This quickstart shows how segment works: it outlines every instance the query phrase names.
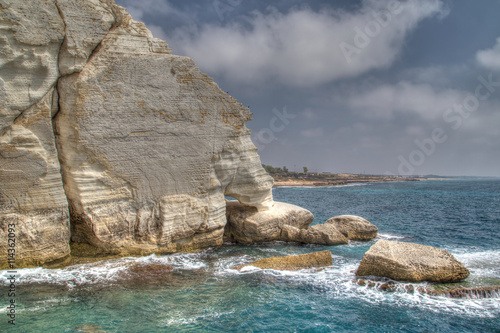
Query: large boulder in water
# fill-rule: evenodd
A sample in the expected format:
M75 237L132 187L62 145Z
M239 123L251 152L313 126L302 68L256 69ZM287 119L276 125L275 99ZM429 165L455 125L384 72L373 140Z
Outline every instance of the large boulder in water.
M371 276L386 277L397 281L420 282L424 281L433 282L457 282L469 277L469 271L447 251L438 248L418 244L383 240L379 240L376 244L371 247L365 254L356 273L357 276Z
M299 255L294 255L282 257L274 257L262 259L247 264L231 267L234 269L240 270L245 267L250 266L257 267L263 269L288 270L297 270L318 267L332 266L332 257L330 251L320 251L307 254Z
M324 223L326 224L330 224L334 226L346 237L350 240L359 240L363 241L372 239L376 237L378 233L378 228L374 225L365 219L361 217L353 215L342 215L331 218Z
M336 227L331 224L319 224L312 226L308 229L301 229L291 226L285 224L282 228L281 235L281 239L285 241L291 241L310 244L332 245L347 244L348 240Z

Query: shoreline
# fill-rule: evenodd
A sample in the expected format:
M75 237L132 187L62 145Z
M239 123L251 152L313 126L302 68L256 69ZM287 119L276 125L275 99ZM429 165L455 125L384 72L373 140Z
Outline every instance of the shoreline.
M329 178L325 179L317 178L304 178L300 179L290 178L285 179L279 178L274 178L274 183L273 188L282 187L329 187L342 186L354 184L362 184L380 182L396 182L419 181L424 180L417 178L398 178L394 177L374 176L365 177L359 176L352 177L345 177L338 179L333 179Z

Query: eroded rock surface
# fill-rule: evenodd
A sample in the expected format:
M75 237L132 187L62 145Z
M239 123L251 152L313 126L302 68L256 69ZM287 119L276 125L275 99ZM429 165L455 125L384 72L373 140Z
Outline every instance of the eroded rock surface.
M433 282L457 282L469 277L469 271L448 252L438 248L418 244L384 240L380 240L365 253L356 273L357 276L369 276L386 277L397 281L420 282L424 281Z
M348 240L341 232L336 229L336 227L330 224L318 224L314 225L307 229L301 229L288 225L282 226L281 239L285 241L290 241L311 244L332 245L347 244Z
M5 262L9 247L8 238L14 240L15 262L15 267L37 265L67 256L70 252L69 243L70 235L68 205L63 187L52 128L51 117L53 102L57 103L57 96L52 88L40 101L26 110L11 123L3 122L0 132L0 237L0 252L6 254L0 259L0 263Z
M333 225L338 230L347 238L350 240L355 240L364 241L372 239L376 237L378 233L378 228L373 224L361 217L353 215L341 215L328 219L325 223L325 225Z
M250 111L224 92L187 57L173 55L165 42L155 38L143 23L134 21L126 11L111 0L32 0L32 1L0 1L1 52L0 57L0 232L3 240L11 220L17 223L18 259L37 263L62 258L69 253L69 211L71 215L71 236L73 241L88 243L100 249L123 253L171 252L222 244L226 222L224 195L229 195L257 211L273 210L272 179L264 170L245 123L252 117ZM0 266L6 264L2 256Z
M418 285L389 281L382 281L359 279L357 279L352 282L364 287L374 288L382 291L391 292L400 292L413 294L416 293L427 294L433 296L442 296L452 298L477 299L499 297L500 295L500 285L487 285L471 286L466 283L440 284L428 284Z
M332 266L332 256L330 251L321 251L300 255L295 255L280 257L274 257L256 260L256 261L246 264L232 267L233 269L240 270L245 267L251 266L263 269L288 270L296 270L320 267Z
M378 228L363 218L351 215L341 215L328 220L323 224L316 224L307 229L297 227L288 225L283 225L280 240L289 241L311 244L332 245L347 244L349 240L369 240L377 236Z
M57 86L60 92L60 111L55 120L55 124L64 180L72 216L72 236L74 241L86 241L99 247L175 251L221 245L226 220L224 195L232 195L245 204L264 210L272 204L272 180L262 168L255 147L251 142L245 122L250 119L249 111L224 92L207 76L199 71L191 59L170 54L168 47L152 37L149 31L140 23L133 21L127 13L122 12L121 23L102 40L99 48L81 72L62 78Z
M282 228L286 225L302 229L306 229L314 219L313 214L306 209L290 204L279 202L275 202L271 209L260 211L256 208L243 205L236 201L227 202L227 208L226 212L227 218L227 224L224 239L240 243L249 243L279 240L284 240L282 237Z

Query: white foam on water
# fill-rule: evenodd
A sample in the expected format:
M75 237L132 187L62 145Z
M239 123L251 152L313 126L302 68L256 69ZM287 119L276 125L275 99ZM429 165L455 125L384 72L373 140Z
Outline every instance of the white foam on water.
M358 183L352 183L343 185L339 185L331 186L332 188L337 187L349 187L362 186L366 186L371 185L374 183L372 182L360 182Z
M333 260L334 264L321 270L313 269L308 269L293 271L266 269L260 269L250 266L239 271L228 268L229 261L219 267L219 274L258 274L278 278L280 282L286 281L292 285L300 285L309 286L322 291L327 295L340 300L344 299L353 298L372 304L391 303L403 307L418 308L438 313L459 315L484 318L494 318L500 316L500 298L498 294L488 298L452 298L445 296L438 296L419 291L418 288L427 287L428 283L412 283L394 282L394 291L383 291L379 288L384 282L375 282L375 286L361 286L354 282L356 278L355 271L360 263L356 260L349 259L339 256L334 256ZM249 256L240 256L231 258L231 266L251 261ZM483 255L487 256L496 255L494 250L483 253L470 254L471 260Z
M158 257L160 262L171 265L175 268L186 270L195 270L208 267L202 258L206 254L202 250L201 252L191 253L185 253L175 254L163 256ZM146 256L141 258L147 258Z
M246 266L240 269L239 271L243 273L247 272L251 272L263 270L261 268L249 265L250 266Z
M474 275L484 277L488 277L500 279L500 250L477 251L475 252L468 249L458 249L456 250L452 250L450 251L456 259L462 263L471 271L471 275Z
M189 270L195 270L207 267L206 263L201 258L203 252L197 253L183 253L161 256L152 255L143 257L130 257L107 260L86 264L75 265L60 269L30 268L17 270L16 279L16 284L45 283L50 284L65 285L72 287L88 284L99 284L103 285L116 282L131 265L142 264L172 265L174 269ZM6 286L7 282L8 271L0 271L0 282Z
M159 321L159 326L168 327L175 325L185 325L198 322L199 321L206 321L207 319L211 320L219 318L223 316L230 315L234 314L235 311L229 311L220 313L210 308L206 310L212 312L208 314L196 315L192 315L178 311L174 313L171 312L167 314L169 317Z
M320 270L314 269L307 269L296 271L283 271L268 269L263 270L250 266L239 271L230 268L237 265L248 263L262 257L245 254L218 258L210 267L206 263L207 253L202 251L197 253L183 253L161 256L152 255L139 258L123 258L67 267L63 269L53 269L35 268L18 270L17 279L19 284L42 283L65 285L72 287L84 284L112 284L118 280L122 272L137 263L171 265L176 269L194 270L199 269L210 269L215 277L226 278L240 274L256 274L278 278L279 283L288 283L292 286L302 285L320 290L326 295L339 300L353 298L372 304L388 303L403 307L418 308L444 314L448 313L483 318L491 318L500 317L500 297L496 296L480 299L456 299L443 296L434 296L419 292L418 288L427 284L396 283L395 290L391 292L381 290L376 286L361 286L353 282L356 278L354 272L359 264L359 260L333 255L333 265ZM500 277L500 251L496 250L474 252L467 249L450 250L451 253L477 276ZM175 316L165 320L165 325L174 324L188 324L208 316L204 314L200 316ZM25 311L42 311L49 306L56 306L58 302L68 301L55 299L36 304ZM4 283L8 271L0 271L0 281ZM407 287L413 287L413 292L408 291Z
M240 271L232 268L232 267L249 263L258 259L254 256L246 255L240 255L236 256L219 258L214 265L214 275L218 276L231 275L239 274L243 272L248 272L252 269L246 269L244 268Z
M386 233L379 233L376 238L378 239L378 238L386 240L399 240L403 239L408 238L407 236L397 235Z
M434 296L418 291L419 287L426 286L426 284L396 283L395 291L384 291L379 289L378 286L361 286L353 282L354 274L350 273L346 276L346 271L349 271L352 266L333 275L331 271L325 270L321 272L311 274L311 276L297 274L293 276L294 283L298 280L302 279L304 283L316 285L337 298L356 298L372 304L389 303L394 303L399 306L420 308L438 313L450 313L483 318L494 318L500 316L500 297L495 297L478 299L468 298L458 299L445 296ZM412 293L406 289L411 286L413 290Z

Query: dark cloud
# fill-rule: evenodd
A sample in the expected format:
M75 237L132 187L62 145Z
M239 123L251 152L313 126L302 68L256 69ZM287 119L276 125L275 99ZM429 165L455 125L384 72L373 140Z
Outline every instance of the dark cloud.
M219 0L212 1L118 0L119 4L126 6L134 18L143 20L157 37L165 38L175 53L193 57L201 70L211 75L222 88L250 107L255 119L247 125L254 131L252 136L264 163L301 170L304 165L313 171L388 173L397 174L408 169L414 174L483 175L500 176L500 63L500 23L498 16L500 2L491 0L482 2L438 0L402 0L400 11L384 19L384 13L394 1L328 1L324 0L304 1L293 0L267 1ZM277 128L272 126L284 110L291 116ZM480 92L483 99L475 101L477 88L481 84ZM468 103L469 111L462 108Z

